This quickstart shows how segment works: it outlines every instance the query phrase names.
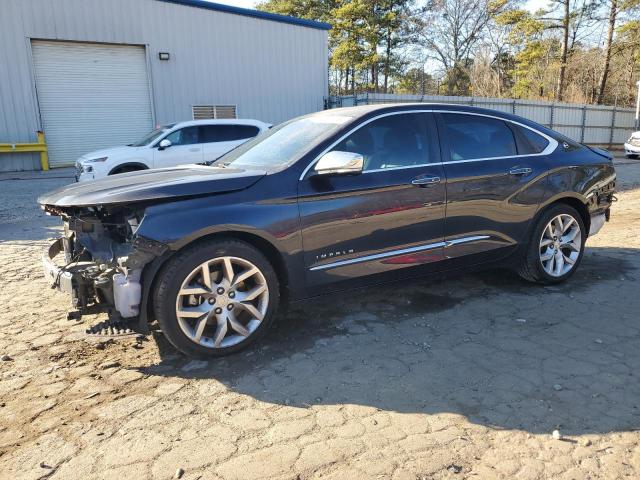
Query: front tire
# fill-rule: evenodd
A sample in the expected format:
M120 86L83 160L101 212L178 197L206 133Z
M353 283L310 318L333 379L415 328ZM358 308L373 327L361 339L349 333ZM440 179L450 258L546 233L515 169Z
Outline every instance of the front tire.
M564 204L556 204L542 213L535 224L530 242L527 246L524 258L518 273L523 278L529 281L541 284L556 284L566 280L575 273L583 256L586 234L584 223L580 214L571 206Z
M110 171L108 175L113 175L132 172L137 171L146 170L147 168L141 166L133 165L124 165L126 166L117 167Z
M186 355L197 357L217 357L234 353L250 345L264 335L273 321L279 302L279 282L273 267L263 254L247 243L236 240L223 240L204 243L199 243L174 256L161 271L154 293L154 311L163 332L171 344Z

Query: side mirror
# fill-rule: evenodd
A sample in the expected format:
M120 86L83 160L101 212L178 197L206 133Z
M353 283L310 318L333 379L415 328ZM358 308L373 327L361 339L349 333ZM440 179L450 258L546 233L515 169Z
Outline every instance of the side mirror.
M364 159L361 154L341 151L331 151L322 156L316 164L314 169L317 175L339 175L358 174L362 173L364 164Z
M165 138L159 142L158 147L159 150L163 150L171 146L172 144L173 143L169 140Z

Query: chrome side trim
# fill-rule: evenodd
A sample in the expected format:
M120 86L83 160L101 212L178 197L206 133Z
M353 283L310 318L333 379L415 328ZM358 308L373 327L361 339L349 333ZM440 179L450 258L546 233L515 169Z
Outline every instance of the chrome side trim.
M450 110L418 109L390 112L376 116L356 126L340 137L317 156L304 170L299 178L299 182L303 179L320 158L347 137L359 129L371 122L377 119L393 115L416 113L448 113L480 116L499 120L512 123L528 129L545 138L549 143L545 149L540 153L534 154L494 157L479 158L475 159L428 163L417 165L387 168L364 171L363 174L385 171L390 171L411 168L427 167L431 165L446 165L456 163L465 163L483 161L495 160L507 158L523 158L541 156L547 155L553 152L559 145L558 141L534 128L516 121L501 117L482 113Z
M441 165L458 164L474 162L496 160L508 158L512 158L516 159L523 158L540 156L545 153L539 153L537 154L528 154L518 155L506 157L490 157L474 159L460 160L456 160L438 163ZM557 141L556 144L557 146Z
M308 270L312 271L323 270L352 264L387 258L400 255L433 249L446 246L446 242L439 242L425 245L386 252L378 254L371 255L345 260L334 262L313 267Z
M410 169L415 169L420 168L424 169L425 167L441 165L441 162L434 162L436 163L431 163L416 165L403 166L384 168L367 170L362 172L362 174L381 172Z
M490 236L488 235L477 235L479 236L474 236L458 238L459 239L450 240L445 242L447 247L454 245L465 243L476 241L483 240L490 238Z
M448 247L454 245L476 241L490 238L489 234L476 236L464 237L444 242L440 242L402 249L396 250L345 260L338 261L309 268L310 271L324 270L353 264L382 259L417 252L443 247Z

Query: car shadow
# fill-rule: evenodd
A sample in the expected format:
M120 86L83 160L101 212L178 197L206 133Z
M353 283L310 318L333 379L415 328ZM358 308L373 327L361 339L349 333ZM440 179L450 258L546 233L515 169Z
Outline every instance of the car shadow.
M640 429L640 383L637 377L640 366L640 327L637 322L640 299L636 288L640 257L637 249L589 248L577 274L566 284L548 287L530 285L508 271L492 271L441 280L421 280L358 291L295 305L278 319L272 331L260 343L237 355L202 363L178 355L161 334L156 334L162 361L141 370L148 375L218 380L235 392L275 404L303 407L326 404L357 404L395 412L452 413L463 415L475 423L502 429L520 429L535 433L561 428L566 435Z

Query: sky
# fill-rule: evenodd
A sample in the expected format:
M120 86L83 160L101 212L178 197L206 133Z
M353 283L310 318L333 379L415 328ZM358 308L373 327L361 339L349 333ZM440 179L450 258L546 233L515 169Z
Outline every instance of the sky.
M211 0L218 3L240 7L245 8L254 8L258 1L254 0ZM525 3L525 7L531 11L535 11L541 8L546 7L548 0L529 0Z
M525 8L533 12L534 12L542 8L546 8L548 5L548 0L528 0L525 4Z

